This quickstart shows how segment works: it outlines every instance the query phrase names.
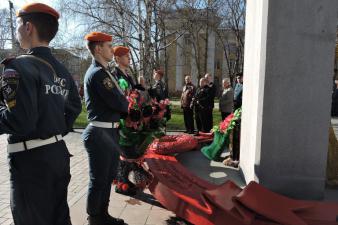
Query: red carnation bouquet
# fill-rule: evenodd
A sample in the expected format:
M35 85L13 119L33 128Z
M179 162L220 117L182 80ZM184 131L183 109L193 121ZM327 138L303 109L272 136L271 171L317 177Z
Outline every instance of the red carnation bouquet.
M229 126L232 121L233 117L234 119L234 115L233 113L231 114L225 118L222 122L220 122L218 129L221 133L226 133L227 130Z
M141 165L143 156L149 144L156 138L162 137L165 133L166 117L170 103L168 99L158 102L155 100L146 101L142 94L144 94L138 90L134 89L129 92L127 98L129 103L128 110L128 114L125 118L120 120L121 125L120 128L120 135L119 144L123 153L122 154L122 159L119 164L118 172L116 181L117 183L116 190L118 193L133 194L137 188L143 189L150 179L150 175L145 171L143 169ZM133 182L129 181L130 174L132 174Z
M152 129L160 129L165 123L168 118L168 114L170 114L170 100L168 99L162 100L159 102L156 101L156 99L152 99L150 102L146 102L143 97L138 90L132 90L127 97L129 103L128 110L128 115L125 120L125 127L130 128L136 131L140 131L151 128ZM162 120L167 119L164 121Z

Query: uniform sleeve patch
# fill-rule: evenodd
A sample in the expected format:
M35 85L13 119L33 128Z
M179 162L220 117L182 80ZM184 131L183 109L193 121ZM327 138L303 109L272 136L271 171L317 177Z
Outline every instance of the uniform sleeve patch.
M17 71L13 69L5 69L1 80L1 91L5 102L8 108L11 108L15 106L16 104L16 99L17 91L19 84L19 75Z
M18 77L18 72L16 70L12 69L5 69L3 75L4 78Z
M114 84L110 78L108 77L104 79L103 82L104 87L108 90L112 90L114 88Z

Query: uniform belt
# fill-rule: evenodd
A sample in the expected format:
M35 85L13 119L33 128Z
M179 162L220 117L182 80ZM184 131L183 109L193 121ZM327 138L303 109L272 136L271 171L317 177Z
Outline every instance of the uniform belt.
M118 122L106 122L96 121L92 121L88 124L95 127L106 128L119 128L120 123Z
M35 139L27 141L10 144L8 144L7 149L8 153L12 153L24 151L29 150L46 145L58 142L58 141L63 140L62 136L60 135L55 135L50 138L46 139Z

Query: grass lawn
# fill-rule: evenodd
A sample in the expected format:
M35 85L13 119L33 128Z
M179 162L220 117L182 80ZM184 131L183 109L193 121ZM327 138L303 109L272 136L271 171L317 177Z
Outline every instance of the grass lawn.
M170 130L185 130L183 115L183 113L182 109L178 106L172 106L172 113L171 118L168 122L167 125L167 129ZM214 109L213 114L213 119L214 125L219 124L219 123L221 120L221 115L219 111ZM196 130L196 125L195 128Z
M87 118L87 113L86 108L84 104L82 104L82 111L76 120L74 126L74 128L84 128L86 127L88 123Z
M183 115L182 109L178 106L176 105L172 105L172 112L171 119L168 121L167 126L167 130L185 130ZM77 119L74 125L75 128L83 128L87 126L87 113L84 105L83 104L83 109L81 113ZM220 112L216 109L214 109L213 116L214 125L218 125L221 120L221 116Z

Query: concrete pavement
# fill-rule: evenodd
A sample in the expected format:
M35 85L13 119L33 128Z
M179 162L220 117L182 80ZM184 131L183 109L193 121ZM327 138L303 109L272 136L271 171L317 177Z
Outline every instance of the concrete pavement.
M72 178L69 185L68 200L70 208L72 221L73 225L82 225L86 223L86 214L85 205L88 181L88 165L87 154L81 141L81 130L66 136L65 140L71 154L74 155L71 159L71 170ZM163 208L156 200L152 198L151 194L146 190L145 193L134 198L123 196L112 191L111 196L111 201L109 211L114 216L122 218L130 225L155 225L166 224L166 220L176 216L171 212ZM181 154L178 158L185 166L198 175L214 183L221 183L230 178L237 180L238 184L245 185L238 177L238 171L233 169L227 169L221 163L211 162L201 155L200 151L188 152L190 153ZM1 151L0 158L0 225L9 225L13 223L9 203L9 175L7 162L6 143L6 135L0 135L0 147Z
M139 195L133 198L117 194L112 190L111 199L109 210L113 216L123 218L129 225L154 225L167 224L167 220L175 216L173 213L165 209L152 197L147 189L144 194ZM65 140L71 154L75 155L71 159L71 170L72 178L69 187L68 201L70 208L72 221L73 225L82 225L86 224L86 212L85 207L88 179L88 165L87 154L81 141L81 130L66 136ZM177 158L183 165L198 176L215 184L220 184L229 179L233 180L242 187L246 185L241 178L237 169L229 168L225 167L222 163L210 161L206 158L198 151L194 151L181 154ZM7 162L6 143L6 135L0 135L0 225L9 225L13 223L9 205L9 175ZM325 200L334 201L338 201L338 190L334 189L327 189L325 196ZM338 126L338 121L334 126Z

